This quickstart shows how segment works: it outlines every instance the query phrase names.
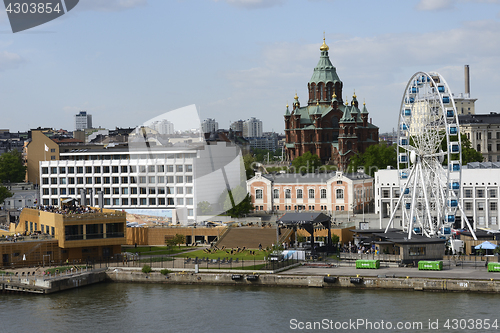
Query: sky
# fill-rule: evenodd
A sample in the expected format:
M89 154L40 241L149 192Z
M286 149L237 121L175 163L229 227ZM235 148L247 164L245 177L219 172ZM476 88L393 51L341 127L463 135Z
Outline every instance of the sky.
M445 78L454 94L464 93L464 65L470 65L471 97L476 98L476 114L500 110L495 99L500 82L500 0L168 0L81 0L74 9L53 21L22 32L12 33L3 5L0 12L0 128L17 132L39 127L74 130L74 115L83 109L92 115L94 128L135 127L166 112L195 104L201 119L216 118L220 128L229 128L230 122L255 117L262 120L264 131L284 132L283 114L297 92L302 105L307 103L307 84L320 57L320 48L324 32L331 61L343 83L345 99L356 93L358 101L364 101L374 124L380 127L380 132L390 131L397 126L400 104L407 81L418 71L438 72Z

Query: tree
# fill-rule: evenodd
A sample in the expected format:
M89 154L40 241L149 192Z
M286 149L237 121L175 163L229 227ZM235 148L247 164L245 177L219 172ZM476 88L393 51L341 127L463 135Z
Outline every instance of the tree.
M483 157L481 153L474 149L473 149L470 141L465 134L461 134L462 157L462 165L466 165L467 163L474 162L481 162L483 161Z
M380 169L386 169L388 165L397 168L397 162L396 147L395 145L389 146L384 143L380 143L376 145L372 145L367 148L363 154L357 154L351 158L348 170L351 170L353 172L357 171L359 167L363 167L366 173L373 177L374 173Z
M0 204L4 204L3 203L6 198L12 197L13 194L5 187L4 186L0 186Z
M9 181L12 182L23 182L25 179L26 171L26 167L23 162L22 154L16 150L11 150L11 151L4 153L0 156L0 181L5 182Z
M186 239L185 235L180 234L176 234L174 237L174 244L178 245L180 250L180 245L185 243L185 239Z
M228 192L227 190L224 190L222 194L220 195L219 200L220 207L229 215L233 217L239 217L245 214L247 214L254 209L253 205L251 201L251 197L242 186L238 186Z
M252 155L248 154L247 154L243 156L243 158L246 174L247 179L248 179L252 178L255 174L254 166L255 162L256 162L254 157Z
M321 161L317 155L315 153L314 156L311 152L307 152L303 154L303 155L296 158L292 161L292 165L294 168L296 173L311 173L315 172L315 170L321 166Z
M199 214L204 215L208 215L212 213L213 211L212 205L207 201L201 201L203 202L199 202L197 206L199 211Z

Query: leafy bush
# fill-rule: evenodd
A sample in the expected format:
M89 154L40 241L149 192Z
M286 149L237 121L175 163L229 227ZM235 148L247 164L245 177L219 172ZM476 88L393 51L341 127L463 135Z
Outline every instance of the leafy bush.
M142 268L142 272L147 274L148 273L152 272L152 268L148 265L144 265Z
M166 275L170 273L171 273L171 271L167 269L163 269L159 272L163 275Z

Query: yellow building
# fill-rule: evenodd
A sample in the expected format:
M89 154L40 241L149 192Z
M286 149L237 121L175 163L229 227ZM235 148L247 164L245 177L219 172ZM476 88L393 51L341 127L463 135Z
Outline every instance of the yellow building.
M27 235L34 234L40 234L50 236L57 241L60 252L60 256L62 260L76 261L94 258L105 258L121 253L121 245L126 243L126 212L105 209L101 212L96 209L92 212L76 214L65 214L34 209L26 208L21 213L19 221L12 230L17 234Z

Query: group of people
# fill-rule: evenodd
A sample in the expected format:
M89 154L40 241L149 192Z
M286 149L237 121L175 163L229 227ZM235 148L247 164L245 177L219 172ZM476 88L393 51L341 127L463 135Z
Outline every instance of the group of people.
M370 254L375 253L375 250L371 247L367 247L360 245L357 246L353 244L344 244L340 249L341 252L346 253L351 253L366 254Z
M38 206L39 211L40 210L53 213L62 214L78 214L93 213L97 213L100 211L84 206L78 206L74 205L61 207L55 206L49 206L42 205Z

